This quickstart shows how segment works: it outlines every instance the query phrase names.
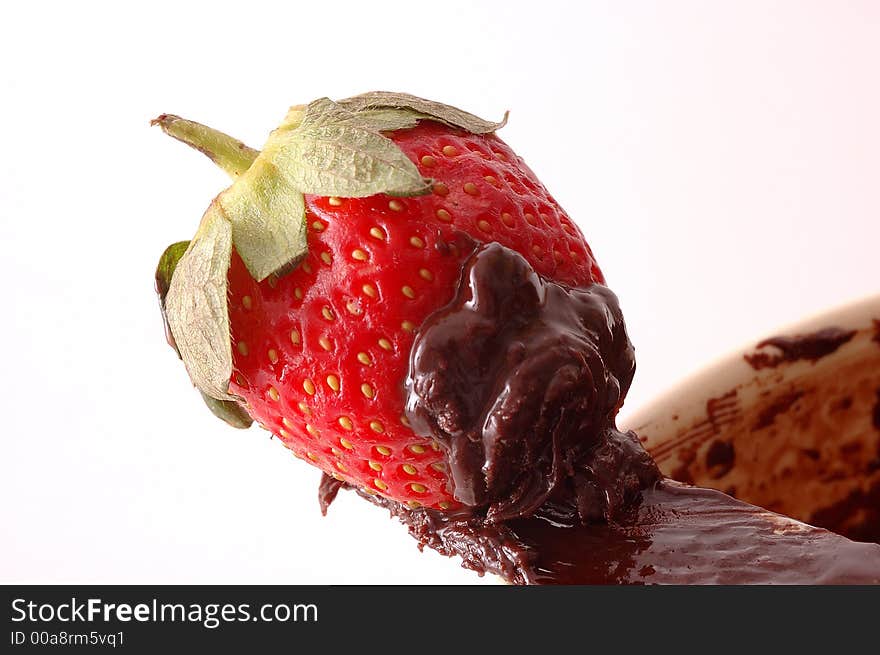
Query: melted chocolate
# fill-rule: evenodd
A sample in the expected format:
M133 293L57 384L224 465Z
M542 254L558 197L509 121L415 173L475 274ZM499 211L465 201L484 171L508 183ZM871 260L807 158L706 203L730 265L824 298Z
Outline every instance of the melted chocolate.
M715 440L710 446L706 454L706 465L711 473L712 477L716 479L720 478L727 474L733 467L735 463L735 448L731 442L719 440Z
M804 391L800 390L795 390L780 396L763 410L757 418L752 429L756 431L771 426L775 421L777 416L786 412L804 395Z
M810 523L835 532L857 541L872 542L880 543L880 481L876 483L866 490L856 488L846 497L831 506L815 512L810 518Z
M876 393L877 398L876 403L873 409L873 424L876 429L880 430L880 389L878 389Z
M319 485L318 498L321 512L325 517L329 507L336 497L340 489L347 485L343 482L323 472Z
M764 511L712 490L689 487L665 480L654 489L645 492L643 500L624 521L585 526L561 526L536 518L509 524L515 535L536 554L530 564L535 582L542 584L769 584L829 584L880 583L880 545L854 543L841 536Z
M434 439L446 449L456 498L467 506L483 509L491 522L529 515L556 493L574 494L582 520L608 519L624 507L629 499L660 476L656 467L633 436L616 432L612 421L632 380L636 362L616 297L607 287L570 288L540 277L519 254L496 243L481 246L467 260L455 299L424 320L413 346L407 386L407 416L415 432Z
M454 510L410 509L382 497L357 493L399 517L419 543L449 556L458 555L466 568L496 574L515 584L697 583L880 583L880 545L854 543L841 536L767 512L715 491L690 487L662 478L635 434L618 432L613 421L632 380L635 360L615 295L602 285L575 290L540 277L520 255L495 243L476 248L467 260L455 298L421 325L411 352L406 411L414 431L437 441L446 452L455 496L464 506ZM788 360L817 357L820 350L830 352L853 336L826 334L823 346L776 344ZM718 441L708 450L707 465L726 473L736 460L732 445ZM319 495L323 511L344 484L324 475ZM708 407L711 418L737 400L733 394Z
M745 360L756 370L776 367L782 364L802 360L816 361L834 352L854 337L857 331L848 331L837 328L827 328L810 334L788 337L780 336L767 339L757 345L758 349L771 346L777 349L778 353L757 352L753 354L744 356Z
M427 545L443 554L460 556L466 569L496 574L516 584L880 584L880 545L855 543L844 537L754 507L713 490L692 487L665 480L644 492L641 502L630 506L616 521L584 525L548 505L532 516L491 525L466 512L453 514L429 510L413 510L374 496L364 497L387 508L405 524L421 546Z

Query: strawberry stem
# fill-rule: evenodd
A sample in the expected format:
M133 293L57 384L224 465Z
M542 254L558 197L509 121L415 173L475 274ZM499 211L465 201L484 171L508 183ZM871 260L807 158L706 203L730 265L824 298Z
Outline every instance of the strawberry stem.
M257 150L251 148L242 142L226 134L196 122L184 119L172 114L162 114L151 121L150 125L157 125L168 135L203 153L232 178L236 178L247 170L259 154Z

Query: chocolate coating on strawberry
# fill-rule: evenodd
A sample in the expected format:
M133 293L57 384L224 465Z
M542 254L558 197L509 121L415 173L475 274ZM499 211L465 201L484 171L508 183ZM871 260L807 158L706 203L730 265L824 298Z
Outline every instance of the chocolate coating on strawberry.
M598 283L586 288L570 288L540 276L521 255L494 242L477 249L466 261L454 300L424 320L413 345L407 382L407 415L416 433L439 441L447 454L455 498L468 506L485 509L487 520L497 521L529 515L558 492L572 498L583 521L607 520L660 476L655 465L633 437L614 431L614 417L632 381L636 361L615 294Z

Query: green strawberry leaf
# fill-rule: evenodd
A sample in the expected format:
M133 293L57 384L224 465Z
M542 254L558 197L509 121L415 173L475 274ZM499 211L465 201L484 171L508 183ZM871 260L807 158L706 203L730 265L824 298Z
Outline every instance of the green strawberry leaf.
M232 369L232 359L227 298L227 276L232 250L232 226L214 201L206 212L195 236L179 260L170 282L165 301L165 313L178 351L195 386L210 397L220 400L237 400L227 392Z
M167 247L161 256L156 270L155 277L156 291L160 298L160 302L164 308L164 302L170 286L171 280L179 262L189 246L190 241L181 241L172 244Z
M507 121L507 112L501 122L491 122L459 109L445 104L420 98L412 94L378 91L363 94L339 101L339 105L352 112L359 112L386 109L410 110L419 114L424 118L444 123L451 126L463 129L475 134L484 134L493 132L505 125ZM399 127L394 129L404 129Z
M212 413L218 418L222 420L231 426L238 429L248 429L254 423L253 419L239 402L227 400L219 400L208 395L201 391L200 393L205 403Z
M190 244L189 240L172 244L163 252L156 270L156 287L167 341L180 358L180 354L168 323L165 305L166 299L176 267ZM247 412L238 402L232 401L215 399L200 391L202 397L205 403L214 415L235 428L246 429L252 425L253 420Z
M322 98L307 105L301 124L291 130L276 130L270 137L258 161L264 158L275 166L278 174L292 188L307 194L343 197L364 197L382 193L399 196L421 195L430 192L430 182L422 177L415 165L391 140L380 134L376 127L388 125L387 121L371 120L348 111L327 98Z
M253 278L259 282L273 274L281 275L293 269L307 252L307 229L305 203L302 192L291 186L273 163L261 154L244 174L229 188L218 196L217 204L232 226L232 237L236 250Z
M159 299L159 302L167 343L180 355L168 322L165 305L166 299L173 275L179 261L184 254L189 245L190 241L181 241L168 246L161 256L155 274L155 289Z

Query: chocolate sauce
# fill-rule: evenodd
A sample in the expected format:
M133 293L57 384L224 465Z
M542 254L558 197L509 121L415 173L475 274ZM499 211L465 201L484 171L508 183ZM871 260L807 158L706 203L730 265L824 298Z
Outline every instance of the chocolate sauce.
M694 488L663 478L634 433L617 431L614 419L633 378L635 360L615 294L601 285L572 289L539 276L520 255L495 243L477 247L466 261L455 298L421 324L412 349L406 389L406 413L413 430L436 441L446 452L454 496L464 505L456 510L411 509L382 497L357 492L402 520L419 544L462 559L463 566L481 573L492 572L515 584L700 583L880 583L880 545L854 543L841 536L759 509L713 490ZM706 464L726 473L736 460L732 444L719 441L710 448ZM810 358L829 346L777 345L793 359ZM323 511L344 484L324 475L319 495ZM851 336L826 334L826 341L846 342Z
M858 544L838 535L764 511L713 490L689 487L668 480L645 492L641 503L634 506L625 520L605 524L562 526L537 518L511 522L510 527L521 543L536 554L530 562L532 579L539 584L827 584L880 583L880 547L875 544Z
M777 416L786 412L804 395L804 391L800 390L796 390L780 395L776 400L765 408L757 418L752 429L756 431L771 426L775 421Z
M370 495L363 497L386 508L404 523L418 542L448 556L460 555L464 568L495 574L515 584L880 584L880 545L857 543L839 535L789 519L736 500L720 492L664 480L644 492L640 503L631 504L614 522L582 524L568 512L556 513L550 503L531 516L491 525L467 512L447 513L431 510L410 510L396 503Z
M715 440L710 446L706 454L706 466L713 478L717 479L722 477L728 473L733 467L735 463L735 448L731 442L719 440Z
M336 497L340 489L345 486L344 482L330 476L323 472L319 485L318 498L321 512L325 517L329 507Z
M467 259L456 295L448 305L429 316L421 326L412 349L407 383L407 416L415 433L437 440L446 451L456 498L495 522L531 514L555 494L573 494L582 520L609 519L643 488L659 479L659 472L634 435L623 435L614 429L613 419L632 381L636 361L615 294L601 284L584 289L567 287L540 277L521 255L496 243L481 246Z
M880 543L880 482L876 482L866 490L856 488L847 496L831 506L815 512L810 518L810 523L835 532L857 541Z
M880 430L880 389L878 389L876 393L877 398L876 403L873 409L873 424L876 429Z
M782 336L767 339L757 344L756 348L759 349L771 346L777 349L778 353L757 352L750 355L744 355L744 359L756 370L776 367L781 364L802 360L816 361L834 352L854 337L857 331L848 331L837 328L828 328L809 334L788 337Z

